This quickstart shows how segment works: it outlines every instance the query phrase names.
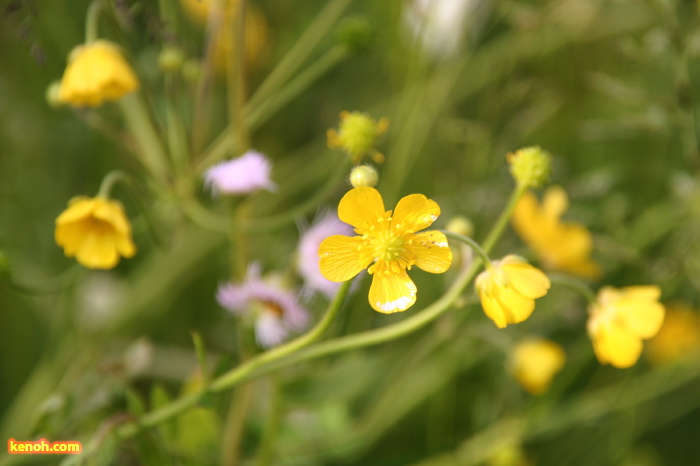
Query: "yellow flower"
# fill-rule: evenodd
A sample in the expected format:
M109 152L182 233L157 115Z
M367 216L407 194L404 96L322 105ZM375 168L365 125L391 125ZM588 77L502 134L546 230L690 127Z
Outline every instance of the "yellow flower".
M533 312L535 305L534 300L545 295L551 284L549 278L542 272L529 264L523 259L514 255L509 255L495 262L477 277L475 285L481 300L482 306L487 316L500 328L504 328L508 324L519 323L527 319Z
M700 316L697 310L681 304L674 304L667 307L663 324L657 335L648 341L647 359L654 365L659 366L673 363L691 355L697 355L700 351Z
M89 44L78 46L71 52L68 65L63 75L59 97L61 101L77 107L90 106L95 107L100 105L107 100L112 101L117 100L126 94L138 89L139 81L130 65L125 59L115 44L102 40L98 40Z
M444 234L434 231L416 233L432 224L440 214L440 208L435 202L420 194L413 194L400 199L393 213L385 210L380 193L372 187L359 187L351 190L340 200L338 211L339 219L355 227L355 232L362 236L351 237L339 235L327 237L319 246L320 270L326 279L336 282L349 280L366 267L373 278L369 294L370 305L379 312L388 313L403 311L413 305L416 299L416 287L405 271L414 265L430 273L442 273L448 269L452 260L452 254Z
M351 156L352 162L356 164L360 162L363 156L368 155L377 163L382 163L384 159L383 155L377 151L374 147L377 137L384 133L388 127L389 123L386 118L381 118L378 122L366 114L358 112L350 112L344 111L340 113L340 123L339 130L331 129L327 130L327 144L329 148L340 148L346 152Z
M617 289L611 287L603 287L598 294L597 303L589 307L588 333L593 343L594 352L601 364L610 364L618 368L625 368L630 367L636 363L643 349L642 340L650 338L657 334L663 322L665 311L664 306L658 302L661 292L657 286L635 286Z
M546 268L569 273L584 278L595 278L601 274L599 265L590 258L593 245L592 235L584 226L576 223L562 222L561 217L568 207L568 199L566 193L561 187L553 186L546 190L540 206L534 193L529 191L524 194L516 206L512 218L513 227L518 234L536 253Z
M55 239L57 244L63 248L66 256L71 257L75 256L78 262L87 268L96 269L110 269L116 266L120 259L120 255L126 258L132 257L136 251L131 235L131 226L120 204L105 198L89 198L80 196L69 201L69 206L56 220Z
M563 368L566 358L563 349L557 344L546 339L532 338L518 343L513 350L510 360L510 372L524 389L534 395L542 394L547 391L555 374Z

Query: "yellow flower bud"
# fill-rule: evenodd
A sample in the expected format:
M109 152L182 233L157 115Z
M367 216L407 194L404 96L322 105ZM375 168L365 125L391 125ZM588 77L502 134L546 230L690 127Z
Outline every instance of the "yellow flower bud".
M377 171L373 166L369 165L361 165L353 168L351 172L350 179L352 186L356 188L361 186L368 187L373 187L377 184L378 180L378 175Z
M114 101L139 88L139 82L132 68L122 55L117 45L106 40L98 40L89 44L78 46L71 53L69 57L69 63L62 78L59 99L64 102L77 107L90 106L94 107L99 106L105 101Z
M507 154L507 160L510 165L510 170L513 177L519 185L534 188L540 187L549 180L551 169L551 155L538 146L534 146L520 149L513 153Z

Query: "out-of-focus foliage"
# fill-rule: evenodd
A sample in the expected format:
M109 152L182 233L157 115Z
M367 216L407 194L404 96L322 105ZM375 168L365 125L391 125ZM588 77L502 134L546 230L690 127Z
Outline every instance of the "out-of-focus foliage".
M586 332L588 302L578 294L555 283L527 321L500 330L484 315L472 286L436 321L392 341L299 362L227 390L205 394L193 408L135 434L119 427L183 398L196 396L208 382L263 350L255 344L251 322L236 319L215 302L217 285L242 275L253 260L294 290L303 286L295 262L300 235L316 217L337 209L338 201L350 188L347 156L327 146L327 129L338 128L340 111L359 111L391 122L374 147L384 155L377 186L388 207L411 193L423 193L442 207L437 229L458 215L468 217L474 239L483 241L514 189L505 155L521 147L540 146L552 154L552 182L565 188L570 203L562 221L584 225L593 235L592 257L603 271L589 286L657 285L664 303L675 302L697 316L700 298L700 13L696 2L687 0L452 0L453 11L430 19L420 0L248 0L247 28L255 31L253 51L246 51L245 89L234 91L229 80L235 47L206 56L207 30L174 0L105 0L99 35L119 44L141 81L141 95L165 146L171 137L186 133L189 164L166 189L149 179L131 152L134 144L114 103L95 110L50 106L46 89L62 76L70 50L84 41L88 0L1 0L0 7L0 307L3 322L0 344L0 440L80 440L87 451L77 457L0 456L7 464L215 464L239 455L242 464L317 465L698 465L697 433L700 426L700 358L688 341L684 357L650 365L644 356L629 370L599 365ZM130 218L137 255L109 271L86 270L65 256L54 240L55 220L74 196L96 194L104 176L116 168L132 174L137 182L116 185L113 191ZM231 114L233 92L253 96L292 51L302 60L288 82L277 83L248 115L249 145L270 158L275 192L259 191L244 201L214 199L202 186L200 157L238 122ZM381 315L367 305L370 279L360 279L325 336L328 340L402 322L440 298L471 254L457 246L453 268L441 276L411 271L419 291L416 304L403 314ZM564 348L567 362L546 393L535 397L522 390L507 368L515 343L529 336L548 338ZM248 219L264 219L239 237L195 222L182 200L189 196L223 219L236 208ZM513 231L507 230L492 252L495 259L515 253L542 267ZM320 320L329 300L301 293L315 323ZM182 118L181 130L167 136L170 110ZM296 209L325 189L325 196L309 208ZM318 14L331 8L339 13L320 24ZM191 331L200 334L205 348L195 351ZM243 153L229 148L222 159Z

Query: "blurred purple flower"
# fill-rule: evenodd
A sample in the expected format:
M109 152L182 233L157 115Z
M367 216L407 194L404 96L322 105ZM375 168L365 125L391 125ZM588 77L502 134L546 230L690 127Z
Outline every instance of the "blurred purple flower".
M308 311L299 304L296 294L290 291L286 290L272 279L263 280L260 275L260 266L254 262L249 268L245 282L239 285L229 284L220 285L216 297L220 305L235 314L241 316L250 316L254 319L256 338L260 345L267 348L278 345L288 337L289 333L303 330L307 326L309 318Z
M265 189L269 191L275 191L278 186L269 179L272 166L269 160L262 154L251 149L240 157L219 163L206 171L204 175L204 184L211 189L214 195L223 194L233 195L250 193L259 189Z
M342 235L349 236L353 234L353 228L349 225L339 220L335 213L329 212L316 221L302 236L299 245L299 251L298 270L304 281L307 289L320 292L325 295L330 299L335 295L341 283L332 282L328 280L321 274L319 266L319 247L322 241L328 237L334 235Z

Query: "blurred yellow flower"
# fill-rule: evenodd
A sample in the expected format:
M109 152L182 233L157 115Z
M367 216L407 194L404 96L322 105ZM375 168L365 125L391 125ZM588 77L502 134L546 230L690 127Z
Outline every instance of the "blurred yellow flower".
M672 304L666 307L666 313L663 324L657 335L649 340L646 355L650 363L657 366L673 363L691 355L697 355L700 351L700 315L698 311L682 304Z
M263 12L249 2L246 4L245 19L245 42L244 46L246 63L252 66L259 65L268 43L269 32L268 24ZM225 0L221 3L224 7L222 10L223 22L215 39L215 57L217 70L225 72L227 63L232 59L236 37L235 16L238 0ZM209 0L180 0L181 5L187 16L200 26L205 26L208 20L213 1Z
M658 301L661 292L658 286L634 286L620 289L616 289L612 287L604 287L599 291L596 304L589 307L588 333L593 343L594 352L601 364L610 364L618 368L628 368L636 363L643 349L642 340L651 338L658 333L664 319L665 310L663 305Z
M89 106L95 107L100 105L105 101L114 101L139 88L139 82L132 68L122 55L117 45L104 40L100 40L76 47L70 54L69 60L60 85L59 101L78 107Z
M405 271L414 265L430 273L442 273L448 269L453 258L445 235L436 231L415 233L433 224L441 212L438 204L421 194L413 194L400 199L393 213L385 210L381 195L376 189L369 187L359 187L351 190L340 200L338 211L339 218L344 222L352 225L360 236L353 237L338 235L327 237L319 246L320 270L324 277L331 281L338 282L349 280L366 267L373 278L369 294L369 303L378 312L389 313L404 311L415 303L417 288Z
M340 113L340 123L339 130L331 129L327 131L327 146L332 149L339 148L350 154L353 163L358 164L365 155L369 155L376 163L382 163L385 157L374 148L377 138L387 130L389 123L386 118L382 118L378 121L366 114L358 112L350 112L344 111Z
M117 265L121 256L128 258L133 256L136 251L131 234L131 226L120 204L105 198L89 198L80 196L69 201L69 206L56 220L55 239L57 244L62 247L67 258L75 256L79 264L92 269L111 269Z
M500 328L504 328L508 324L519 323L527 319L533 311L535 306L534 300L545 295L551 285L549 278L540 270L530 265L523 259L514 255L509 255L495 262L477 277L475 285L481 300L482 306L487 316Z
M534 395L542 394L547 391L555 374L563 368L566 358L565 354L561 346L549 340L537 338L532 338L520 342L515 346L510 358L510 372L524 389Z
M584 226L576 223L562 222L561 217L568 207L568 199L566 193L561 187L553 186L545 191L541 206L537 200L535 194L530 191L525 192L515 208L512 218L513 227L518 234L538 256L545 268L562 271L584 278L594 278L600 275L601 271L599 265L590 258L593 245L592 235Z

